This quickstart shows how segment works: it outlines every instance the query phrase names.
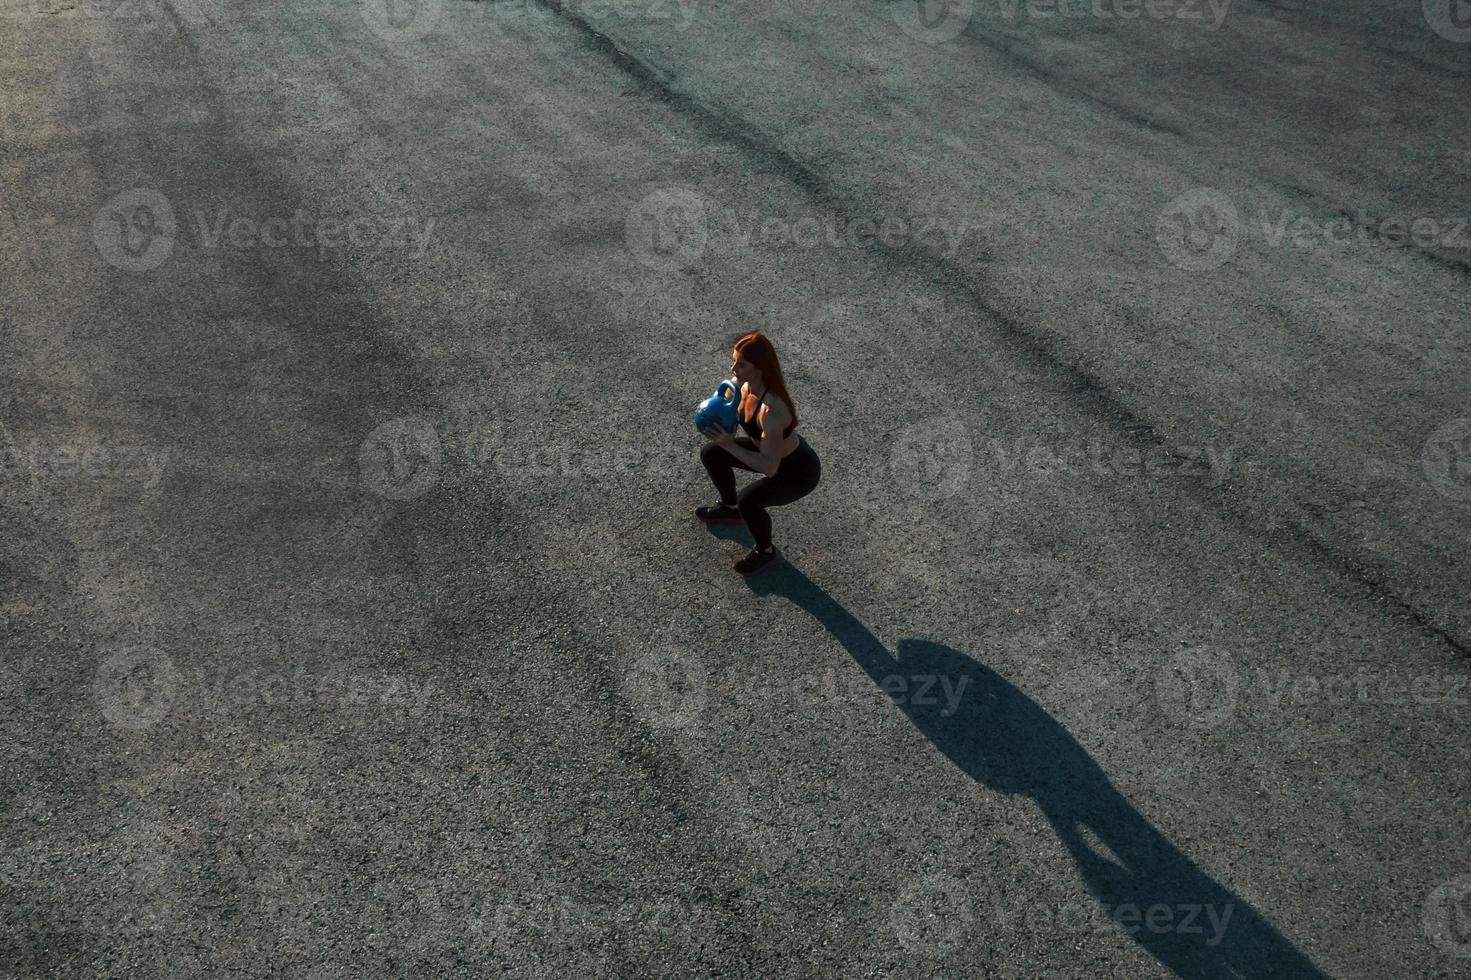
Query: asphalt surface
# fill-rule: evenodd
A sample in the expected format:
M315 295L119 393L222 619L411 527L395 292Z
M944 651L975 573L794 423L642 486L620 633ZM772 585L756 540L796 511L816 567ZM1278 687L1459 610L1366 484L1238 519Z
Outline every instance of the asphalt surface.
M1471 501L1471 214L1470 29L1459 8L1172 0L956 5L636 2L384 3L4 0L0 38L4 651L0 970L5 976L544 976L1471 977L1470 767ZM708 534L689 513L710 498L688 412L724 374L731 339L754 326L773 336L825 480L813 496L774 513L784 566L746 583L730 572L742 534Z

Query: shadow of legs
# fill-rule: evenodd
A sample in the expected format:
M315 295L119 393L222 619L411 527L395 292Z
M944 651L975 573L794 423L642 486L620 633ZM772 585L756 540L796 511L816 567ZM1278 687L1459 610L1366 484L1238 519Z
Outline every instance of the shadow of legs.
M744 525L734 524L706 524L706 529L712 536L725 540L741 544L749 548L754 546L754 541L750 532Z
M988 789L1032 799L1046 815L1104 916L1179 977L1194 980L1277 977L1320 978L1325 975L1246 901L1215 881L1183 854L1118 792L1100 766L1056 720L1005 678L958 650L928 641L904 640L893 654L854 616L795 567L787 564L747 583L754 595L784 597L818 620L874 682L954 765Z

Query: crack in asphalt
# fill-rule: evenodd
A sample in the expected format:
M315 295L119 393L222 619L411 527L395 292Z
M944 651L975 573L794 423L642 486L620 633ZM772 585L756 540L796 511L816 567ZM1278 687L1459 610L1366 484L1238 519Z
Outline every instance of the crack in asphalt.
M1172 448L1152 423L1114 391L1094 372L1060 354L1053 339L987 298L985 276L912 242L906 248L885 250L887 259L964 296L974 308L995 320L1002 338L1027 357L1086 413L1109 420L1135 447L1146 450ZM824 174L794 156L743 118L708 105L675 87L673 75L625 48L558 0L535 0L574 28L589 48L604 55L663 103L693 119L700 128L740 148L753 162L780 175L841 216L851 211L852 201L838 193ZM1435 614L1399 594L1382 567L1325 540L1299 521L1266 526L1259 511L1231 501L1228 483L1216 490L1194 485L1190 490L1242 531L1279 548L1288 540L1306 557L1357 583L1370 598L1391 606L1393 612L1464 657L1471 657L1471 644L1454 634Z

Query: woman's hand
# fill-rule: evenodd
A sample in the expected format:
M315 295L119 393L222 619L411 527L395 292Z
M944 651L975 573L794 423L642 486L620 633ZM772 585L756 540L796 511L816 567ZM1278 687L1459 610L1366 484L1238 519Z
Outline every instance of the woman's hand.
M705 437L723 448L729 448L735 443L733 434L725 430L717 423L713 423L700 431Z

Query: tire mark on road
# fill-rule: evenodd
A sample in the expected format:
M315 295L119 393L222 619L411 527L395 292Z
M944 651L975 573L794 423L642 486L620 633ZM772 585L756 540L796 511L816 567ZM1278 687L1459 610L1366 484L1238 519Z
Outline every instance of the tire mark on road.
M1142 113L1101 97L1018 50L1018 46L998 37L968 31L963 35L977 45L998 54L1022 69L1033 78L1059 92L1096 106L1135 126L1166 133L1190 142L1190 137L1184 130L1158 121ZM1356 229L1372 232L1374 228L1382 225L1382 219L1354 212L1341 201L1320 192L1306 189L1279 178L1253 169L1253 173L1260 181L1297 196L1331 215L1348 219ZM1429 263L1471 279L1471 261L1443 247L1420 245L1411 236L1403 244L1404 248Z
M1156 426L1107 384L1099 374L1067 356L1056 338L1029 324L994 301L984 272L968 268L913 242L903 249L884 250L885 261L923 275L962 297L999 328L999 335L1080 411L1108 421L1128 444L1141 451L1173 450ZM757 166L783 176L841 218L855 211L853 200L838 192L824 174L788 152L744 118L706 104L675 87L674 76L622 46L558 0L536 0L574 27L589 48L607 57L661 102L690 117L701 129L740 148ZM1281 518L1285 522L1269 523L1260 507L1237 501L1228 480L1219 490L1193 484L1189 489L1239 529L1278 550L1295 549L1298 554L1357 583L1369 600L1379 603L1462 656L1471 658L1471 645L1441 621L1436 611L1403 596L1393 581L1393 571L1367 554L1327 541L1296 518Z

